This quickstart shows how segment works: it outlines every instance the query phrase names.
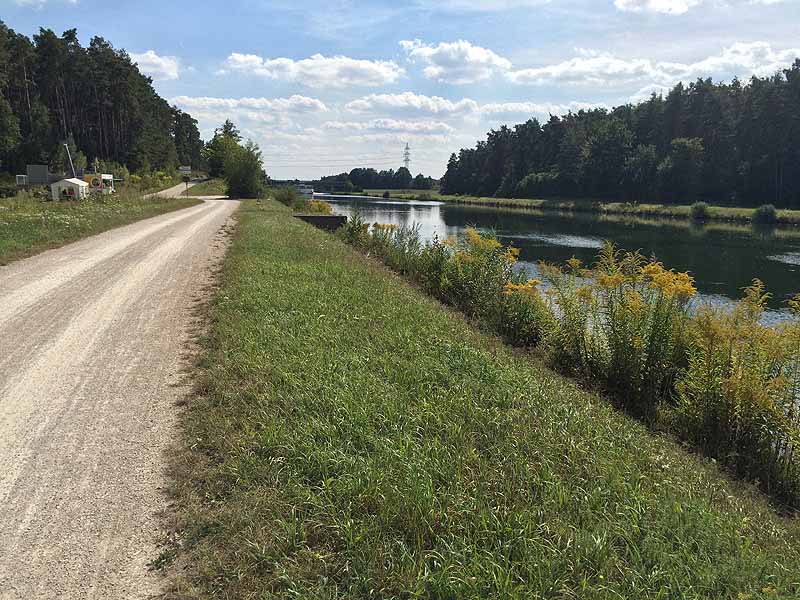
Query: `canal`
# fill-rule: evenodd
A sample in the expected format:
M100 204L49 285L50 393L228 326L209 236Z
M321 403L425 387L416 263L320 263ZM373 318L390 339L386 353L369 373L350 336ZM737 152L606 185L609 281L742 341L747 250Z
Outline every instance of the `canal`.
M387 200L380 198L325 196L325 200L333 204L335 213L349 216L358 211L366 222L418 227L423 238L427 240L460 234L466 226L473 226L483 232L493 232L503 244L511 244L520 249L520 263L534 277L538 261L561 263L574 256L589 264L593 262L605 239L626 250L638 250L647 257L655 257L667 267L690 272L699 291L698 301L726 305L741 296L741 290L756 277L764 281L772 297L765 322L776 322L788 317L785 301L800 291L800 228L757 227L724 223L697 224L671 220L658 220L590 214L562 214L551 212L513 210L433 202Z

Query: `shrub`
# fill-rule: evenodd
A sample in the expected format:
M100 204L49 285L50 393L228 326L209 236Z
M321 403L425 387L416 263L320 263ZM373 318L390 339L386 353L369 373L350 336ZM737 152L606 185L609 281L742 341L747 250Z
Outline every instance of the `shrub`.
M389 199L390 197L390 192L388 191L384 191L382 195L383 198L385 199Z
M287 206L292 207L296 205L299 199L299 195L295 188L291 187L281 187L277 188L272 188L271 193L272 197L279 202Z
M261 154L257 145L249 141L245 146L236 146L226 156L224 166L224 177L227 195L232 198L260 198L263 192L264 175Z
M777 211L773 204L766 204L760 206L754 210L753 217L753 222L761 224L769 224L777 222Z
M690 215L693 220L700 221L705 221L709 220L711 216L709 207L707 203L703 202L695 202L691 207Z
M692 345L688 367L678 383L679 402L670 415L674 420L674 429L708 454L732 466L739 475L760 480L769 491L787 500L800 497L800 464L793 453L800 440L800 420L797 413L797 404L800 397L800 325L797 321L777 330L759 324L768 297L759 279L745 290L745 297L731 313L703 307L692 321ZM800 302L793 309L800 314Z
M313 200L306 203L304 210L310 213L315 214L323 214L328 215L333 213L333 207L328 203L324 201L318 200Z

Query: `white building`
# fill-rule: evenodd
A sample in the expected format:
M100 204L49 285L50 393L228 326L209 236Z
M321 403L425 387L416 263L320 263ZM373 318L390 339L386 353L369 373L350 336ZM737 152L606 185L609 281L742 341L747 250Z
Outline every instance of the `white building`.
M87 197L90 185L82 180L75 178L67 178L51 184L51 196L53 200L81 200Z

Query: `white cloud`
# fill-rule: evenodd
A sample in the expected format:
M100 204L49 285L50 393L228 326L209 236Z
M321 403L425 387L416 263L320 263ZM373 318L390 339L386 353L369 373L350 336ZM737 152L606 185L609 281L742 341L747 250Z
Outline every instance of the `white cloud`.
M576 112L582 110L590 110L596 108L608 108L606 104L573 101L568 103L546 103L524 102L489 103L482 106L480 110L484 115L495 116L507 116L532 114L543 115L560 115L565 114L571 111Z
M700 77L710 77L720 80L730 79L734 77L765 76L787 67L800 55L800 47L781 50L773 49L769 42L753 42L749 43L737 43L723 49L720 53L693 63L657 62L641 58L626 59L607 54L600 54L583 51L581 56L552 65L509 72L506 76L514 83L535 85L558 84L608 86L620 86L634 83L669 86L681 81L688 81Z
M159 56L154 50L149 50L143 54L129 53L133 62L137 63L140 71L157 81L170 80L174 80L179 78L181 66L179 58L172 56Z
M605 54L577 57L552 65L542 67L522 69L508 73L508 77L513 83L523 84L542 85L551 83L566 84L582 84L609 85L641 80L656 75L651 61L644 59L624 59Z
M615 0L614 4L617 9L626 12L647 12L677 15L684 14L694 7L708 2L708 0ZM783 3L785 0L728 0L727 2L723 0L716 2L725 6L740 4L769 5Z
M420 133L450 133L454 131L453 127L443 122L429 121L398 120L387 118L382 118L363 122L354 122L330 121L323 124L322 128L327 130L344 131L380 131L397 132Z
M345 108L353 112L362 112L378 110L405 110L405 109L433 114L465 114L477 112L479 108L478 103L468 98L462 99L455 102L438 96L427 96L408 91L397 94L372 94L352 101L346 104Z
M696 5L700 4L701 0L615 0L614 4L616 8L622 11L633 12L655 12L667 14L683 14Z
M488 79L497 72L505 71L511 68L511 62L507 59L486 48L472 45L469 41L461 40L454 42L443 42L436 45L428 45L418 40L404 40L399 42L411 61L419 61L427 65L423 71L424 75L428 78L439 82L455 84L469 84Z
M316 54L307 59L296 60L285 58L265 59L257 55L233 53L227 59L220 73L235 72L294 82L311 87L379 86L394 83L403 75L404 70L393 61L378 61L355 59L343 56L326 57L320 54Z
M201 97L178 96L170 99L171 103L187 108L212 109L250 109L283 112L305 113L326 112L330 109L319 99L298 95L294 95L288 98L276 98L272 99L262 97L254 98L250 97L238 98Z

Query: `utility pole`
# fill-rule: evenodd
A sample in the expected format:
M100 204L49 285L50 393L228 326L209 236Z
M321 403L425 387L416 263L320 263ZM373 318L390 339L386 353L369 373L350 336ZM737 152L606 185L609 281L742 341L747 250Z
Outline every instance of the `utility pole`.
M403 154L403 162L405 166L405 167L410 173L410 167L411 159L410 148L408 143L406 143L405 148Z
M63 144L64 145L69 161L70 166L72 173L72 177L75 178L77 177L73 162L69 148L68 142Z

